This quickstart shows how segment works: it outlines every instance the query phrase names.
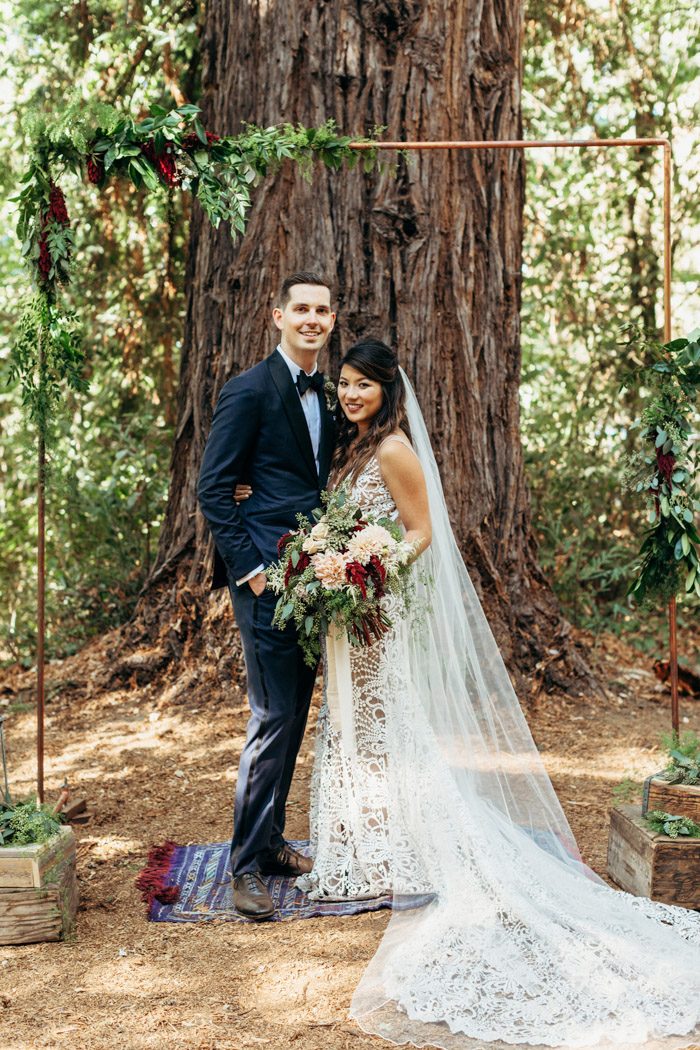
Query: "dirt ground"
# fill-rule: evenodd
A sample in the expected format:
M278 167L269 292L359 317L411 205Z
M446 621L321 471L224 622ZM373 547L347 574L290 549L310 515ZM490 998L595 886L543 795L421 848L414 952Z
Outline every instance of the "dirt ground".
M389 1047L383 1040L366 1036L346 1019L352 992L389 919L386 912L255 926L222 922L180 925L149 924L134 881L152 845L171 838L181 844L228 839L238 755L243 742L247 712L245 696L203 668L190 668L175 679L138 685L138 675L125 685L105 687L105 668L113 658L113 636L104 636L76 656L48 667L46 798L54 801L66 777L74 795L85 795L91 815L88 825L77 828L80 907L73 941L0 948L0 1050L46 1048L196 1050L243 1050L255 1047L337 1050ZM606 696L541 696L527 712L531 727L587 863L604 876L609 814L613 788L627 777L638 782L662 766L659 735L669 728L668 693L652 674L650 662L612 638L594 640L578 636L592 647L592 661L606 685ZM15 672L0 685L0 712L7 714L8 763L14 797L22 797L35 787L35 720L32 676ZM317 696L291 794L287 832L293 838L307 835L307 803ZM700 700L683 701L686 727L699 728Z

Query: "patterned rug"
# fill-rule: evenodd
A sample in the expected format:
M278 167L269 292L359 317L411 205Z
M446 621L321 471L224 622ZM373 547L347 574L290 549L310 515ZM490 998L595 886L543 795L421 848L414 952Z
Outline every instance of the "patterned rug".
M150 850L146 866L135 881L148 908L148 921L178 923L222 920L236 922L256 922L238 914L233 907L229 862L230 841L215 844L180 846L170 840ZM363 900L339 901L313 901L295 887L293 878L267 877L265 882L276 909L274 915L265 921L285 921L323 916L351 915L392 907L391 895ZM574 842L557 841L557 850L552 848L550 833L523 827L523 831L545 850L556 855L563 845L573 858L582 863ZM408 909L427 906L435 899L431 893L403 899L393 907ZM309 841L296 840L290 844L305 855L309 854Z
M220 920L245 923L255 921L239 915L233 908L229 861L230 842L201 845L179 846L171 841L150 850L146 866L135 881L148 907L148 921L181 923ZM285 921L330 915L350 915L391 907L391 897L339 902L310 900L305 894L295 888L293 879L273 876L264 880L277 910L268 921ZM290 844L304 854L308 854L308 841L295 841Z

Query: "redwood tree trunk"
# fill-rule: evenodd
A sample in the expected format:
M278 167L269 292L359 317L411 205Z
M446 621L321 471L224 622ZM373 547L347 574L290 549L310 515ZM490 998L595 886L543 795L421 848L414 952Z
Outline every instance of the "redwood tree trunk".
M535 561L519 436L519 322L524 165L521 151L420 151L381 173L315 171L310 184L289 164L258 188L246 236L233 245L227 230L213 231L197 206L192 218L188 282L189 296L169 503L154 578L175 570L190 592L205 594L212 548L195 497L197 474L216 397L226 378L256 363L277 344L269 313L280 278L296 269L315 269L326 275L335 290L339 319L326 365L335 376L341 351L362 334L392 341L417 389L442 472L453 524L471 573L511 668L527 671L561 643L566 627ZM454 3L449 0L336 0L330 3L296 0L234 4L210 0L202 42L204 122L216 133L236 134L243 120L266 125L286 120L316 126L332 116L343 133L360 134L379 124L391 140L519 139L523 0Z

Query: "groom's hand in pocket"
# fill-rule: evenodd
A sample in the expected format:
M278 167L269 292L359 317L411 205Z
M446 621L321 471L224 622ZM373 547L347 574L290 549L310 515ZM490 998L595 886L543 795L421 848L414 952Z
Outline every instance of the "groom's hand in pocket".
M247 581L251 589L256 596L256 597L261 595L265 589L267 584L267 579L265 573L261 572Z

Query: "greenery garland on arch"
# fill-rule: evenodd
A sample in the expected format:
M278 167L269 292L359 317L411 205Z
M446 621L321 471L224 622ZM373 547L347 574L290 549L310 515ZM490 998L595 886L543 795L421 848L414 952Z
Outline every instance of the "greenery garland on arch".
M331 119L316 129L284 124L263 128L248 124L238 136L220 136L202 127L197 106L188 104L169 111L155 105L146 118L137 121L104 104L70 106L53 126L36 117L27 129L34 144L29 165L22 178L23 189L14 199L19 208L17 232L35 291L24 300L10 363L10 380L20 380L23 402L40 433L46 436L53 411L59 405L63 384L76 391L85 391L84 362L78 318L60 304L60 289L71 281L74 241L61 177L71 172L102 189L111 178L127 178L139 189L189 192L196 197L214 227L227 220L232 236L244 233L254 185L289 159L308 177L316 159L332 170L362 164L367 172L377 164L377 149L359 152L350 148L351 141L375 142L375 138L341 136Z
M632 359L642 358L638 366L627 373L623 386L633 385L648 391L649 398L639 420L645 447L628 458L625 476L627 487L643 495L646 503L648 528L641 546L636 577L630 582L629 593L642 605L660 599L666 602L683 593L700 596L700 536L695 526L695 515L700 509L700 495L697 491L698 453L693 449L691 420L700 394L700 328L684 337L663 344L646 337L634 326L626 326Z

